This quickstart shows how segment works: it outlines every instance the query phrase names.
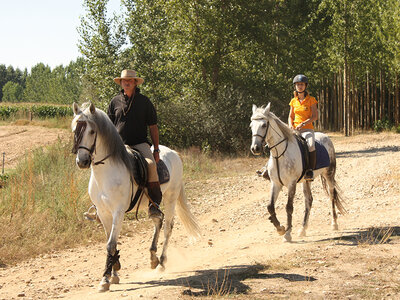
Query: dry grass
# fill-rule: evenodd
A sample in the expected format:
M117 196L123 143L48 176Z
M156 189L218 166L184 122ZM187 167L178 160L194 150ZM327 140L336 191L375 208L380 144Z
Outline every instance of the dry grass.
M98 228L98 223L85 221L82 214L90 205L90 200L87 194L87 186L90 173L78 169L75 165L74 156L70 154L71 145L59 141L48 148L38 149L28 156L10 173L5 186L0 189L0 226L7 229L0 232L0 264L9 264L52 251L83 244L96 240L103 241L104 236L103 230ZM249 166L249 159L207 155L193 150L183 151L184 169L186 180L193 180L206 179L215 176L230 176L254 170L254 166ZM122 234L127 235L136 230L147 230L150 225L146 222L134 222L134 212L127 214ZM218 284L219 289L209 283L210 292L220 294L226 289ZM250 163L259 166L264 163L266 159L253 158ZM139 219L147 218L146 212L140 212Z
M90 203L87 194L88 173L79 172L75 166L74 159L70 154L70 145L59 142L47 149L38 149L24 159L10 175L6 185L1 189L0 208L0 227L4 230L0 231L0 264L7 264L14 263L24 259L55 250L73 246L79 244L86 244L88 239L99 239L103 236L102 232L97 230L97 226L83 220L82 213Z
M229 177L253 173L267 163L267 158L262 156L258 157L251 156L249 157L245 156L241 157L240 156L232 157L228 155L216 154L210 155L202 152L196 148L191 148L191 149L179 151L184 164L184 172L185 180L189 181L194 180L205 180L216 177Z
M387 227L379 228L371 227L361 234L357 241L358 245L363 246L379 244L386 244L394 232L394 228L392 227Z

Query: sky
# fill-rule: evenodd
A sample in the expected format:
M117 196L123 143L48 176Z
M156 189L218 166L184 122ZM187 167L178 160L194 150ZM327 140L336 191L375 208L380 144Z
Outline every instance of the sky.
M32 67L39 63L43 63L53 68L60 65L66 66L72 61L76 60L80 56L78 45L79 36L77 29L80 24L80 17L87 15L83 6L83 0L18 0L14 1L6 0L0 0L0 65L2 64L23 70L27 68L29 73ZM120 0L109 0L108 7L108 12L120 13Z

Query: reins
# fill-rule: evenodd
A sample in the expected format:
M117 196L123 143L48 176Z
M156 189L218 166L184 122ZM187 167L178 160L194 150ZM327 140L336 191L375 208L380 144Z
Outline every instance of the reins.
M273 158L278 159L282 156L283 156L286 151L288 147L288 140L286 137L280 141L276 144L270 147L267 142L266 139L270 125L270 123L268 120L267 127L266 131L264 135L265 136L263 136L259 134L254 134L253 137L255 136L259 137L267 144L265 148L266 148L270 151L275 148L282 143L286 141L286 145L284 150L280 155L276 156L276 157L271 154ZM271 126L272 129L280 136L281 136L277 130L276 130Z
M88 151L92 162L95 166L102 164L104 164L104 161L109 158L112 154L109 154L105 157L99 161L95 162L94 163L93 157L93 153L96 153L97 132L96 130L95 137L92 147L90 148L85 147L80 145L81 142L83 137L83 133L85 132L87 126L87 122L85 121L77 121L74 138L74 144L72 150L72 154L77 154L78 149L83 149Z
M271 151L271 155L276 161L278 178L281 185L284 185L281 179L280 174L279 162L279 158L283 156L287 150L289 142L287 137L284 138L273 146L268 146L268 143L266 139L270 125L270 123L268 120L266 131L264 136L262 136L258 134L254 134L253 136L261 137L262 139L266 144L266 148L270 151L275 148L282 143L286 141L286 145L284 150L283 151L280 155L274 156ZM274 130L281 138L281 136L278 131L271 126L272 130ZM276 148L277 154L279 154L277 149Z

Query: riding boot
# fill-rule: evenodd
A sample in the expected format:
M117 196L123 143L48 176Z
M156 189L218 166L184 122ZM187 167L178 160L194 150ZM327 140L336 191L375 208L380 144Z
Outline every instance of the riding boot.
M315 169L316 165L316 151L314 150L309 152L309 168L305 173L304 179L312 181L314 178L313 170Z
M265 179L270 181L270 178L268 172L267 166L262 167L261 169L256 171L256 174L261 177L265 178Z
M162 194L159 182L149 182L147 185L148 195L150 199L149 200L149 210L148 212L149 218L158 218L162 220L163 218L163 214L160 208L161 201L162 199Z

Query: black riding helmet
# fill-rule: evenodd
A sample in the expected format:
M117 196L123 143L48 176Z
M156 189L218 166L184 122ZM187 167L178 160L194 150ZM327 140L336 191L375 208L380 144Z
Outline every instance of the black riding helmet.
M304 82L307 86L308 82L308 79L306 75L298 74L300 75L296 75L293 79L293 84L296 84L298 82Z
M293 84L296 84L298 82L304 82L307 86L308 84L308 79L305 75L299 74L300 75L296 75L293 80Z

